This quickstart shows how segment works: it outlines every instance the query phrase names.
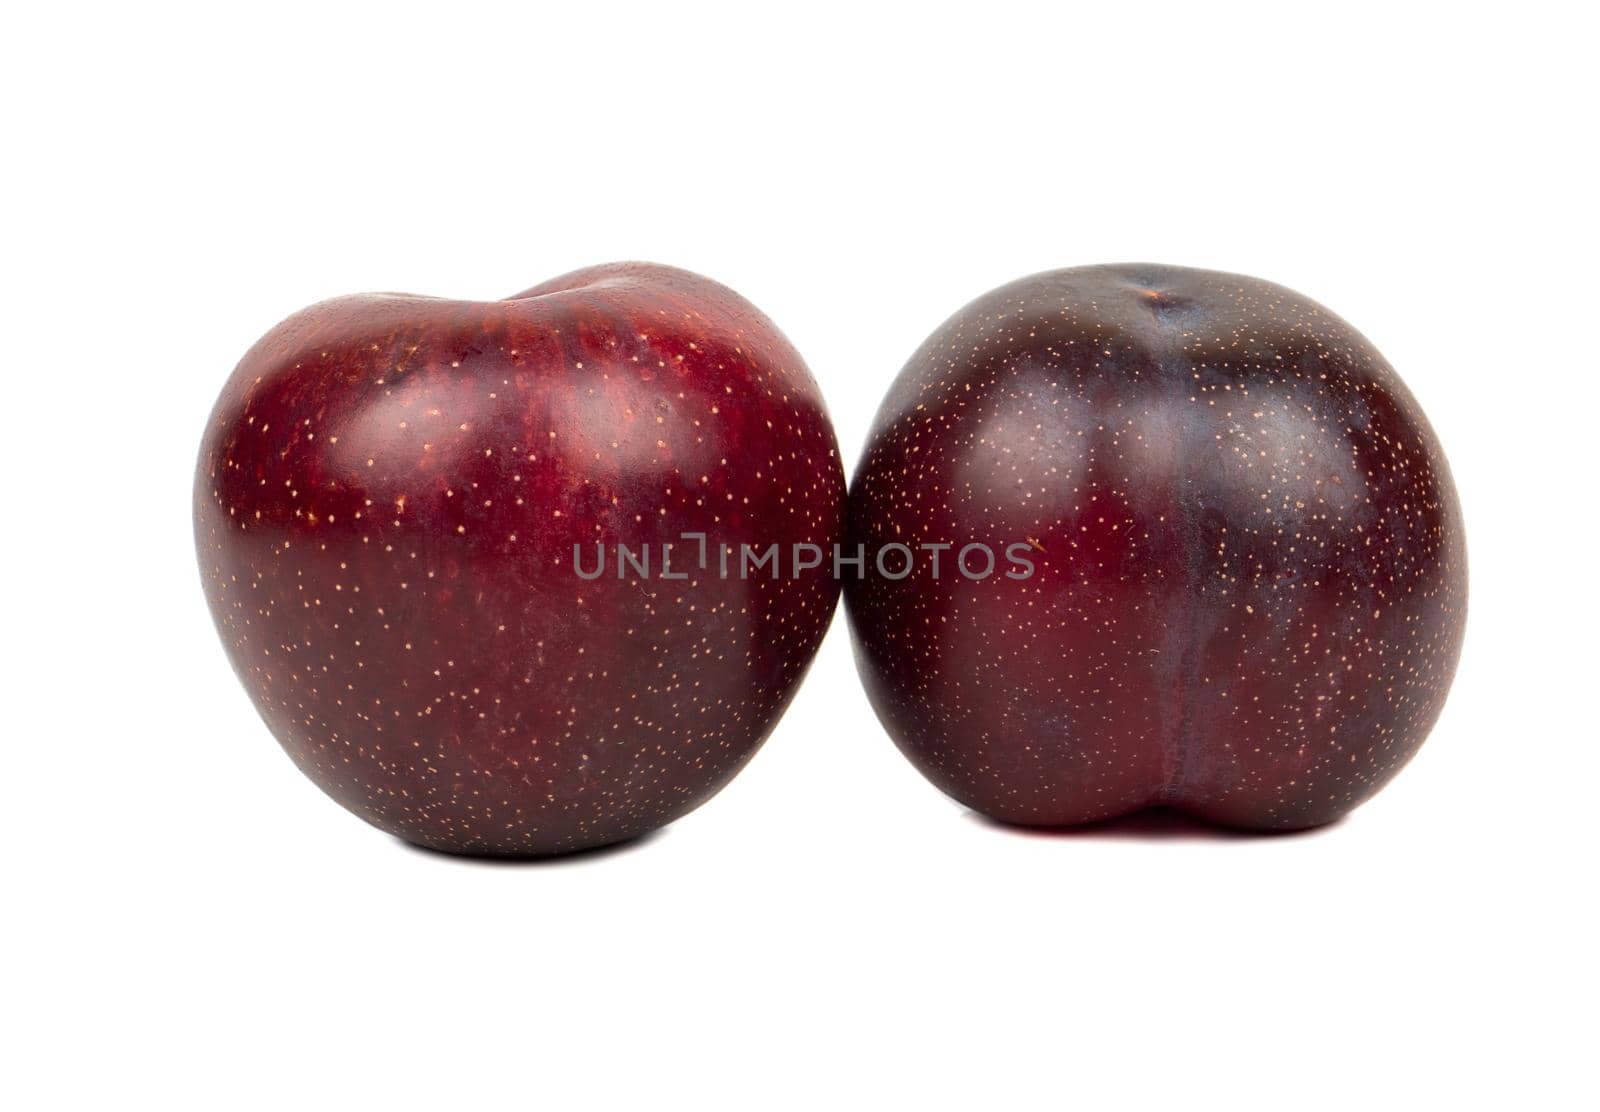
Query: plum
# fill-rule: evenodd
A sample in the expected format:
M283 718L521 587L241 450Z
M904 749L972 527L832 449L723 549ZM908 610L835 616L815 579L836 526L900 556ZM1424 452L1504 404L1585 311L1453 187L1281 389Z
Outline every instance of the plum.
M835 437L817 386L799 355L767 317L729 289L685 271L647 264L613 264L575 272L505 300L478 302L389 294L335 298L293 315L253 346L228 381L207 425L195 478L195 535L206 596L229 657L264 720L300 769L338 802L380 828L428 848L482 855L547 855L610 844L650 831L692 810L720 789L753 755L790 701L828 626L839 586L827 563L780 577L722 575L714 557L722 545L835 545L843 529L845 483Z
M1329 823L1371 797L1415 754L1441 711L1460 653L1467 608L1467 564L1461 512L1444 454L1419 405L1382 356L1348 324L1313 301L1267 281L1210 271L1142 264L1062 269L1025 278L987 293L948 319L911 357L880 408L849 494L849 545L1028 545L1033 572L1025 577L918 573L890 579L871 564L844 588L858 666L872 704L896 745L935 785L967 806L1002 822L1042 826L1083 824L1151 807L1171 807L1224 827L1281 831Z

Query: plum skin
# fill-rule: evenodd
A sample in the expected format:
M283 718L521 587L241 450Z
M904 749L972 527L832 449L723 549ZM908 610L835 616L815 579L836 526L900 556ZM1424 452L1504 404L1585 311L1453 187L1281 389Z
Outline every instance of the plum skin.
M1004 823L1073 826L1165 806L1225 827L1292 830L1331 822L1372 796L1415 754L1441 711L1459 656L1467 613L1466 550L1459 503L1442 449L1416 401L1380 354L1350 326L1308 298L1259 279L1178 267L1132 264L1047 271L992 290L953 315L915 352L882 403L851 486L847 544L1029 542L1037 573L1027 580L865 576L844 586L857 664L871 702L891 738L928 780L965 805Z
M247 352L217 400L201 446L194 489L195 538L205 594L231 663L273 734L305 774L338 802L379 828L424 847L472 855L544 856L617 843L668 823L712 797L752 757L792 697L830 621L839 586L825 567L790 580L724 578L696 569L680 534L703 532L715 543L835 544L842 533L846 482L822 395L799 355L768 318L731 290L689 272L648 264L612 264L574 272L502 301L472 302L389 294L337 298L294 314ZM674 572L688 579L580 579L571 563L577 545L675 546Z

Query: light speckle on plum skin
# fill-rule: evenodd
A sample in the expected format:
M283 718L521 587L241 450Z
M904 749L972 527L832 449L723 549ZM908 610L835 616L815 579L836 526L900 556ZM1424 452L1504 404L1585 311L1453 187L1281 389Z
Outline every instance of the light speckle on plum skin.
M388 294L335 299L296 313L251 348L222 391L200 449L194 500L197 551L206 595L227 653L263 718L297 765L333 798L374 825L422 846L469 854L539 856L607 845L659 828L709 799L752 757L792 697L830 621L839 586L825 567L778 581L692 572L687 580L581 580L571 565L575 542L658 546L697 531L721 543L834 545L842 532L845 486L836 440L817 386L792 346L760 312L726 288L687 272L645 264L610 264L569 274L500 302L476 303Z
M851 488L847 544L1030 541L1037 573L1029 580L908 577L844 583L857 663L875 710L896 744L933 783L964 804L1002 821L1042 826L1082 824L1162 804L1222 825L1253 829L1297 829L1331 822L1372 796L1416 753L1440 712L1458 661L1467 609L1467 563L1460 508L1443 453L1420 408L1390 366L1356 330L1313 301L1268 282L1223 273L1139 264L1069 269L1027 277L978 298L939 328L912 357L881 406Z

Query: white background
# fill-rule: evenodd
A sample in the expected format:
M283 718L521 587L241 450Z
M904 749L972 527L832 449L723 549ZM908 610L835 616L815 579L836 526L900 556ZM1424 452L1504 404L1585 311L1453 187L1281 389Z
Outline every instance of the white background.
M1217 5L543 5L17 5L5 17L4 108L4 762L6 849L4 1104L46 1107L1205 1108L1595 1108L1595 507L1596 319L1593 30L1583 6ZM627 257L675 263L731 284L774 317L809 360L853 465L879 398L910 352L946 315L1001 281L1057 266L1143 259L1240 271L1298 288L1357 324L1402 372L1441 434L1466 507L1473 578L1470 628L1455 691L1431 740L1392 787L1340 825L1305 837L1250 839L1134 823L1068 836L1023 836L975 820L924 782L882 735L860 691L840 619L793 708L747 772L704 808L642 844L564 863L486 866L413 851L345 814L298 774L257 719L212 633L193 563L190 474L208 406L245 347L284 315L323 297L375 288L494 299L581 265Z

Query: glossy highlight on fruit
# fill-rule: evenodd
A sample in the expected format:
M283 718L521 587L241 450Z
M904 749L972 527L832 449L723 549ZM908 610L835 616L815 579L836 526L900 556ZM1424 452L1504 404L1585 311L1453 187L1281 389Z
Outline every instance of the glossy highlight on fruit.
M1021 279L979 298L944 323L912 357L883 402L850 491L849 545L1027 542L1037 571L1028 579L913 576L895 582L873 571L844 587L859 669L876 712L900 749L937 786L969 807L1004 822L1044 826L1081 824L1161 805L1219 824L1246 829L1296 829L1331 822L1373 795L1414 755L1441 711L1459 656L1467 608L1467 564L1460 509L1444 455L1418 404L1379 353L1350 326L1311 300L1260 279L1158 265L1070 268Z
M230 660L268 726L299 767L334 799L376 826L422 846L477 855L546 855L605 845L648 832L694 809L726 784L762 743L794 693L828 626L839 588L827 566L783 579L720 577L681 536L702 533L709 544L836 544L843 529L844 479L834 434L816 384L796 351L766 317L731 290L685 271L648 264L614 264L577 271L502 301L474 302L382 293L334 299L292 315L253 346L228 381L208 423L197 466L194 505L197 552L207 599ZM580 577L573 555L619 544L674 552L670 578L657 562L649 575Z

